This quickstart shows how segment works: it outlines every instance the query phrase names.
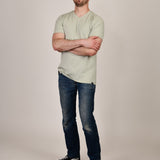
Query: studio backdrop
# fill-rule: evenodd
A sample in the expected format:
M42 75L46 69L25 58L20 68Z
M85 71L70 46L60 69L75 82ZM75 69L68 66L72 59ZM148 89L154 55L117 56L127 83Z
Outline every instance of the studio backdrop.
M158 160L160 157L159 153L160 149L160 82L160 23L159 19L160 15L160 0L89 0L90 9L102 17L105 23L105 33L103 42L100 50L97 55L97 82L95 98L95 108L94 112L99 130L103 159L114 160L120 159L132 160L132 158L138 160L146 159ZM52 37L56 20L58 16L74 9L74 4L72 0L47 0L43 1L33 0L1 0L0 5L0 106L0 159L5 160L16 159L20 158L19 154L23 149L24 153L23 160L31 152L37 156L39 155L38 159L56 159L65 154L65 145L62 127L62 115L60 105L58 87L58 73L57 68L60 62L60 53L53 50L52 45ZM83 159L87 159L85 140L80 119L77 104L77 119L81 142L81 151Z

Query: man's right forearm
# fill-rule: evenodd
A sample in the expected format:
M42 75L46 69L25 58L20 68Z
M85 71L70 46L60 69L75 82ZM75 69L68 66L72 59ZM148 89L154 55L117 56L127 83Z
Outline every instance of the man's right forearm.
M52 39L52 43L54 50L61 52L63 52L68 51L74 49L78 47L84 47L96 50L96 51L99 50L100 44L99 40L98 42L98 37L94 36L90 37L86 39L80 39L72 40L68 40L64 38L64 34L60 34L56 33L58 34L54 34Z
M96 54L98 52L96 50L88 48L82 47L79 47L75 48L69 51L72 53L80 56L92 56Z
M58 51L60 52L67 51L68 51L75 48L83 46L84 40L82 39L74 40L70 40L59 38L58 39L54 39L53 42L53 48Z

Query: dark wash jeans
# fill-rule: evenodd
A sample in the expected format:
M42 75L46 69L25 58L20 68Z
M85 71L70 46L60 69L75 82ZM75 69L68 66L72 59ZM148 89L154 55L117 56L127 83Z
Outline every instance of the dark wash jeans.
M60 100L62 111L63 121L62 121L65 138L66 145L67 149L67 155L71 158L81 157L80 156L80 147L79 136L77 128L76 117L76 96L78 91L79 105L79 109L80 117L82 124L85 137L88 151L88 155L90 159L91 160L100 160L101 158L100 154L101 150L99 141L99 137L95 119L93 114L94 108L94 97L96 85L92 83L89 84L85 83L80 83L72 80L62 74L62 73L58 72L59 79L58 80L58 84L59 90Z

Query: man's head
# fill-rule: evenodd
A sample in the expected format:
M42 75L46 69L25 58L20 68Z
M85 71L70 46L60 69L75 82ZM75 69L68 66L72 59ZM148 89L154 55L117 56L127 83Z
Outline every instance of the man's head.
M76 6L77 7L81 7L88 3L89 0L73 0Z

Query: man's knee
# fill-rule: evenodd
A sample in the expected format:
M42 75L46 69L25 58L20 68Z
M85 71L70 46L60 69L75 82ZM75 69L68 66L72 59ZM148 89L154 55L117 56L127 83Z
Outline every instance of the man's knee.
M84 131L89 133L94 132L95 128L95 124L96 126L95 121L95 120L93 116L89 117L84 117L86 118L82 117L81 118L83 129Z
M93 130L94 129L90 126L92 125L86 124L83 125L83 130L88 133L92 132Z
M73 119L63 119L62 124L63 124L63 128L66 130L67 130L71 128L76 125L76 121L73 117Z

